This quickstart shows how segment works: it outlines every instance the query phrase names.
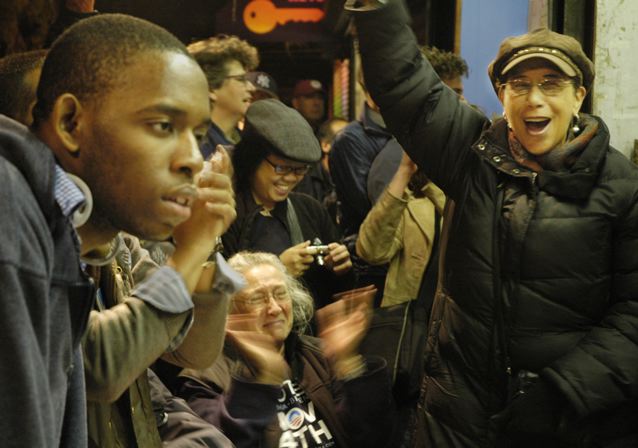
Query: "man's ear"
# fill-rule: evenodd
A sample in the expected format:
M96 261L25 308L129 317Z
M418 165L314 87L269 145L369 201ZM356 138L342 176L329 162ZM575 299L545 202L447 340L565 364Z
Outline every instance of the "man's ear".
M292 108L298 109L299 106L299 104L300 106L298 97L293 97L291 100L291 105L294 107Z
M79 136L82 125L83 112L82 105L74 94L66 93L56 98L51 115L51 119L53 126L53 131L61 144L69 155L75 158L79 157L80 145Z

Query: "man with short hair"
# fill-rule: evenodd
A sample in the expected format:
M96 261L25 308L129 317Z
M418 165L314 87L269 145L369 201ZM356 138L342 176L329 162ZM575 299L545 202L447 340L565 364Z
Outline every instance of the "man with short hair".
M421 47L421 52L431 63L440 79L449 87L453 90L463 99L464 90L462 78L468 76L469 72L466 61L460 56L452 52L445 51L431 46Z
M315 133L324 120L325 112L325 100L326 92L321 82L315 79L304 79L297 82L294 87L291 104L308 122Z
M32 121L31 111L35 103L35 91L40 75L42 65L46 55L46 50L36 50L22 53L13 54L0 59L0 113L14 119L19 122L29 125Z
M240 139L240 132L237 125L243 118L252 99L252 93L255 88L248 78L247 73L255 69L259 63L259 56L256 48L235 36L218 36L192 43L188 46L188 50L199 64L205 74L208 81L211 101L210 126L201 147L204 158L208 158L215 150L216 145L235 145Z
M109 261L116 252L114 243L120 230L145 238L163 240L172 234L177 248L166 266L156 270L132 292L131 300L124 304L135 315L139 310L152 308L157 316L171 319L156 336L166 342L154 342L154 347L177 345L187 330L193 315L192 292L215 242L235 216L229 177L225 172L206 172L196 179L203 166L197 142L205 132L209 118L206 78L184 47L171 33L142 20L120 15L103 15L80 22L65 32L52 47L42 69L32 133L11 120L0 117L0 173L5 181L0 200L5 212L0 214L0 231L8 236L0 242L0 276L3 286L0 301L0 396L0 429L4 446L87 446L84 387L79 346L93 302L90 284L78 259ZM149 364L158 355L148 352ZM115 365L101 367L117 369Z

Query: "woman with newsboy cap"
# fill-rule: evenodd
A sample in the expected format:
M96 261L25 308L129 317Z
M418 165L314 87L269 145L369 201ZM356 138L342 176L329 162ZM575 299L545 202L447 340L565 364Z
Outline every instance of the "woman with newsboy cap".
M312 294L318 308L328 303L334 293L350 288L354 282L349 273L352 266L348 249L339 242L340 236L328 213L320 203L310 196L292 191L303 178L312 163L317 162L321 156L320 144L305 119L295 110L274 99L264 99L251 104L247 111L242 139L233 150L232 157L235 173L235 183L237 219L222 238L225 254L229 256L242 250L259 251L277 254L293 277L299 277ZM319 255L315 242L325 247Z
M407 22L410 18L400 2L391 0L385 5L366 5L355 12L366 83L387 124L412 159L456 204L452 219L446 219L440 281L431 317L425 371L422 445L434 447L553 446L638 446L638 169L609 144L609 131L602 119L579 111L594 78L594 66L575 39L544 29L504 40L487 71L503 107L503 117L491 123L481 113L463 102L437 78L428 61L422 58Z

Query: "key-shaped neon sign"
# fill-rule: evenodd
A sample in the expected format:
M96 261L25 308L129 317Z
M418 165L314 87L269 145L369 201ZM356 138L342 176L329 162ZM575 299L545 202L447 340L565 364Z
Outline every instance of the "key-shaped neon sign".
M254 0L246 5L243 14L244 23L249 30L257 34L265 34L271 32L276 26L285 24L289 22L319 22L324 16L323 10L319 8L279 8L269 0Z

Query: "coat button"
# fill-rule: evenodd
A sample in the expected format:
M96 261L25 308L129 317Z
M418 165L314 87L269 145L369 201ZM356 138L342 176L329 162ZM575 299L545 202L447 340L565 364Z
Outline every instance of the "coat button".
M486 147L485 144L481 143L477 145L478 149L482 151L485 150Z
M518 168L514 168L513 170L512 168L512 172L515 174L518 174L522 171Z
M501 162L501 157L497 155L498 156L493 156L492 159L494 162L499 163Z

